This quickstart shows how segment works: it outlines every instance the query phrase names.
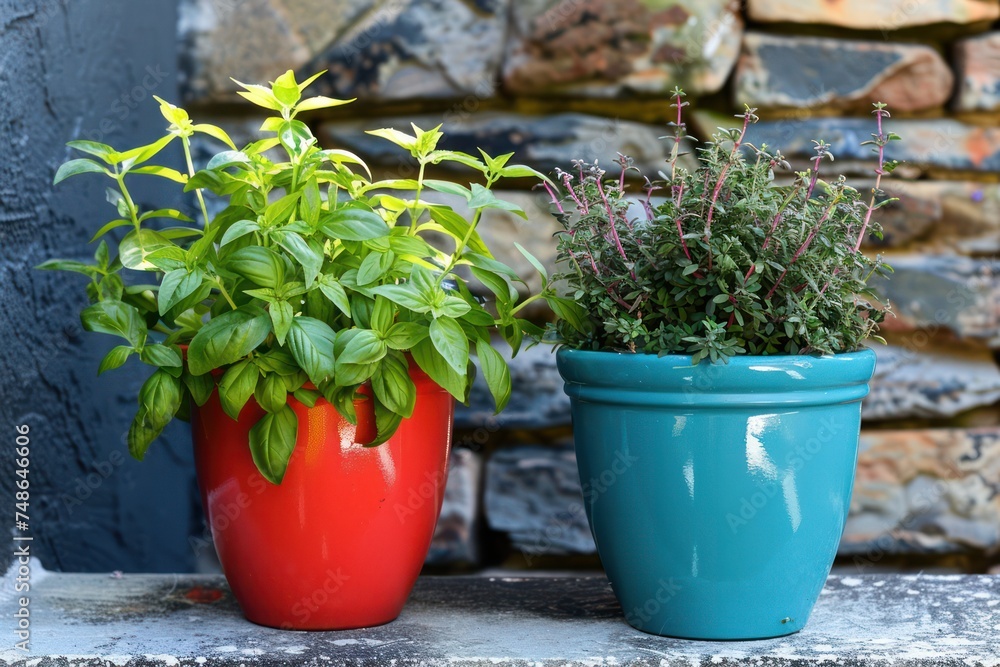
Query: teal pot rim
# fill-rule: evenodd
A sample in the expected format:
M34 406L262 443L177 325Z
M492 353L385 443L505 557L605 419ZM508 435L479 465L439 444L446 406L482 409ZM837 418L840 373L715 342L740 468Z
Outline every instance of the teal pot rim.
M826 405L859 401L869 393L868 382L874 374L876 354L870 349L824 356L795 355L742 356L730 358L727 363L712 363L705 361L693 366L689 355L669 355L577 350L563 347L557 351L557 367L565 383L565 391L573 400L627 406L673 406L730 407L764 405L779 403L787 405Z

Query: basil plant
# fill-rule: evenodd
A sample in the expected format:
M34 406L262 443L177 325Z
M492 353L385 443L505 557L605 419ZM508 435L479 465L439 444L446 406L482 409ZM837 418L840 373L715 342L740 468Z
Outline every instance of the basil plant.
M528 166L507 164L512 155L481 156L436 149L442 132L413 127L413 135L390 128L370 131L409 153L419 166L418 177L374 180L363 160L348 151L321 148L300 113L346 103L323 96L303 98L303 91L318 75L299 84L290 70L268 86L241 84L243 98L274 113L259 128L265 137L239 149L220 127L192 122L185 110L159 99L161 113L169 124L166 136L151 144L122 152L95 141L70 141L69 146L90 156L69 160L58 169L54 183L88 172L108 178L107 198L118 215L96 232L92 241L100 240L92 263L52 259L39 267L86 274L90 305L82 313L83 328L124 339L100 363L99 374L121 366L133 356L156 369L140 389L138 410L128 434L129 452L139 460L173 417L185 418L191 401L202 407L216 389L223 409L234 420L252 396L266 413L251 429L248 446L263 477L276 484L282 480L296 439L297 421L288 396L310 407L318 400L328 400L346 420L356 423L355 400L372 400L378 433L371 446L385 442L414 410L416 391L407 369L414 363L459 401L466 401L475 370L469 355L475 353L499 413L511 397L508 364L491 345L491 333L499 332L517 353L525 335L538 336L542 330L518 315L528 303L544 298L561 310L572 307L549 290L521 299L514 285L521 278L492 255L477 230L484 209L498 208L526 216L517 206L497 198L490 188L504 177L543 177ZM142 210L130 194L128 185L135 178L165 178L195 197L203 225L175 209ZM426 166L456 161L476 174L470 186L423 177ZM191 141L199 133L226 145L201 171L193 168ZM173 143L183 148L186 173L153 163ZM471 219L421 196L429 189L463 201ZM496 296L488 310L470 291L464 277L472 274ZM206 199L219 198L213 216Z

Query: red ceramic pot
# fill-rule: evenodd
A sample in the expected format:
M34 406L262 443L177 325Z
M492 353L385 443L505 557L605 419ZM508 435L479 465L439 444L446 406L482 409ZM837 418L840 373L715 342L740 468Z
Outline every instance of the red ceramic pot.
M248 431L264 413L252 398L235 422L222 411L216 392L205 406L193 410L192 420L197 474L203 504L218 555L230 587L249 621L267 626L303 630L349 629L383 624L398 617L425 560L443 499L452 431L453 399L414 365L410 373L418 388L415 412L386 444L369 449L358 443L372 440L375 426L370 401L357 402L359 426L351 425L324 399L310 409L288 396L299 421L296 445L281 486L268 483L255 468L248 445Z

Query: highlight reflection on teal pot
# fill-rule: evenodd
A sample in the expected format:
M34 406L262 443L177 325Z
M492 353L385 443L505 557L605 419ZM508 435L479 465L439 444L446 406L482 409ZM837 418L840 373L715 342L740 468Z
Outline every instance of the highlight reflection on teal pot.
M737 357L724 364L690 364L690 357L581 351L562 348L557 354L558 366L571 401L578 465L585 492L585 505L599 555L629 623L642 631L668 636L703 639L750 639L788 635L803 628L829 574L847 517L856 464L861 403L875 368L875 354L869 350L824 357L802 356Z

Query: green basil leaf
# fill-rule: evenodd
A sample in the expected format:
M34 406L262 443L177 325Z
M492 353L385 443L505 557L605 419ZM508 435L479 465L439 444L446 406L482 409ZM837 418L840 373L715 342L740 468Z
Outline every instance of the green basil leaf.
M162 316L184 299L200 288L205 278L204 272L198 268L189 271L185 269L177 269L167 272L164 276L157 294L158 313Z
M168 239L159 233L150 229L142 228L130 232L124 237L119 245L119 259L126 268L144 271L155 270L159 267L149 259L155 252L170 248L180 249Z
M148 165L130 170L130 174L142 174L159 176L177 183L184 184L188 181L188 176L174 169L163 166Z
M200 262L214 251L214 241L220 228L216 226L212 226L207 233L205 233L187 249L185 260L191 264L195 264Z
M141 214L139 218L140 222L144 221L148 219L159 218L171 219L186 222L192 222L191 218L180 211L176 209L158 209ZM201 233L199 229L188 229L189 235L193 235Z
M310 288L320 272L323 262L323 256L313 248L298 234L294 232L282 231L273 234L279 245L298 261L303 268L306 289Z
M66 143L67 146L74 149L100 158L105 162L109 164L114 163L114 158L116 151L109 145L89 140L71 140Z
M68 271L90 276L100 273L99 267L74 260L48 260L35 267L41 270L57 270Z
M514 281L524 283L524 280L510 267L490 257L485 256L481 254L471 252L467 252L463 255L463 259L469 262L472 266L501 275L503 275Z
M339 364L373 364L382 359L387 354L387 348L385 343L375 331L364 329L357 332L347 345L338 359Z
M158 426L151 422L145 409L140 407L130 426L127 436L127 441L129 452L135 459L142 461L150 445L162 432L165 426Z
M476 350L480 363L481 368L489 389L494 398L496 409L496 413L500 413L506 406L511 396L511 378L508 365L501 355L487 341L477 341Z
M264 214L264 222L265 226L271 226L280 223L284 223L289 221L301 196L301 192L297 192L287 195L268 205Z
M472 325L475 327L480 327L491 328L495 326L497 322L492 314L481 307L477 306L472 308L459 318L464 322Z
M546 301L555 314L561 319L565 321L578 331L585 333L588 331L588 314L586 310L576 302L568 298L555 296L547 296Z
M304 222L311 227L315 227L318 225L320 213L322 209L322 200L318 186L318 182L314 179L309 179L303 187L302 196L299 207L299 211Z
M301 95L300 90L296 81L292 70L288 70L277 78L271 86L271 90L277 100L283 104L290 107L295 105L299 100Z
M132 347L139 347L144 343L146 336L146 324L138 309L120 301L100 301L83 310L81 314L82 327L87 331L103 333L120 336L129 342Z
M172 270L185 267L186 257L185 251L176 245L172 244L156 250L147 256L148 263L160 271L166 272Z
M434 164L438 164L443 161L451 161L460 163L478 170L484 173L487 171L487 166L477 158L464 152L445 150L435 150L426 157Z
M324 97L322 94L315 97L311 97L302 101L295 105L295 109L296 113L303 111L311 111L314 109L325 109L338 106L342 104L346 104L351 100L336 100L331 97Z
M302 388L309 379L308 375L303 370L297 370L296 372L290 375L283 375L282 378L287 392L295 392Z
M220 246L224 246L235 240L253 232L260 231L260 226L256 221L248 220L239 220L234 223L227 229L220 242Z
M150 159L160 152L165 147L175 139L177 135L170 133L150 144L138 147L119 153L117 156L126 168L131 168L132 165L140 164Z
M372 441L364 444L367 447L376 447L388 441L396 432L403 418L401 414L395 412L381 404L381 402L376 400L374 406L377 434L376 438Z
M376 296L370 319L371 328L384 337L393 324L396 315L394 306L391 301L384 297L380 296Z
M286 405L287 399L287 391L285 383L283 379L280 375L273 373L268 373L263 376L262 380L258 382L254 392L254 395L257 402L265 411L273 413L279 411Z
M145 411L147 423L153 427L161 429L169 423L179 408L182 396L182 389L180 380L163 369L159 369L152 374L140 388L139 397L140 408Z
M411 282L401 284L395 285L381 285L371 289L374 294L383 296L400 306L417 313L424 313L431 310L431 305Z
M377 367L377 363L362 363L358 364L350 363L341 363L338 358L337 372L337 382L342 383L348 386L357 386L366 382L371 378Z
M67 178L84 173L101 173L110 175L104 167L95 161L85 158L78 158L63 163L58 169L53 180L53 185L56 185Z
M210 397L215 386L215 381L211 374L196 376L185 372L182 376L182 380L187 387L195 403L200 407L206 404Z
M429 243L419 236L407 236L405 227L398 227L393 229L393 234L388 238L389 246L398 256L403 255L408 255L412 258L426 258L435 256L437 252Z
M107 270L109 265L110 258L108 245L106 241L102 240L98 246L94 256L95 260L100 268L103 270Z
M407 150L416 155L416 146L417 142L416 138L399 131L393 128L383 128L374 130L367 130L366 134L376 136L387 140Z
M201 328L192 340L188 349L188 361L190 372L194 375L201 375L209 371L235 362L246 356L264 342L271 330L271 321L267 312L255 305L245 305L237 310L228 312L211 320Z
M416 344L425 339L429 336L429 331L427 325L414 322L399 322L392 325L387 332L385 337L385 341L388 347L395 350L407 351L413 348Z
M293 307L286 301L280 300L272 303L268 309L271 319L274 333L279 345L284 345L287 334L292 324L294 316Z
M182 358L179 349L175 346L169 346L161 344L144 345L140 353L140 359L145 363L153 366L165 368L178 368L182 367Z
M278 133L278 139L289 154L294 155L303 155L316 141L309 128L305 123L297 120L292 120L281 124Z
M280 484L286 472L288 464L295 447L298 423L297 416L290 406L286 406L276 412L266 414L251 428L249 436L251 454L256 467L267 480L274 484Z
M448 207L438 206L430 206L428 208L432 220L439 225L455 240L460 241L468 235L469 239L466 246L471 251L492 258L492 254L488 247L482 239L478 232L474 230L470 232L471 225L465 218Z
M294 398L307 407L310 408L314 407L319 398L322 396L318 391L304 388L299 388L293 392Z
M450 295L445 298L444 303L440 306L432 308L432 313L434 317L440 317L444 316L454 318L460 318L471 310L471 306L463 299L454 295Z
M391 250L386 252L372 252L363 260L358 270L357 277L357 281L359 285L364 286L371 284L386 274L390 269L395 259L394 253Z
M226 132L222 128L210 124L200 123L192 126L192 129L196 132L204 133L222 142L234 150L236 149L235 144Z
M356 154L346 150L340 149L328 149L317 152L323 159L328 160L339 165L343 163L357 164L363 168L369 179L372 177L371 171L365 162ZM298 106L301 110L302 105Z
M273 348L264 354L257 356L256 359L257 364L263 371L276 373L283 376L293 375L301 371L294 358L289 351L277 348Z
M449 317L440 317L432 321L429 328L430 338L435 348L448 363L453 370L460 375L464 375L469 361L469 341L464 331L456 321Z
M542 284L544 288L548 283L548 275L547 271L540 261L519 244L515 242L514 244L518 251L524 256L540 275L542 279Z
M410 417L413 413L416 397L416 388L409 374L405 358L401 353L395 352L387 355L377 367L371 378L372 389L378 400L392 411L404 417Z
M470 273L484 285L495 295L498 302L509 306L517 297L517 291L509 281L506 276L473 266L470 266Z
M249 360L243 360L226 370L219 382L219 396L222 408L232 419L237 420L243 408L256 388L260 374L259 368Z
M105 355L100 364L98 371L98 376L109 370L113 370L122 366L133 352L132 346L121 345L113 348Z
M245 89L245 91L239 91L236 93L253 103L261 107L281 112L284 108L269 88L255 84L246 84L232 79L239 85Z
M444 291L440 288L438 274L432 272L419 264L415 264L411 270L409 281L414 287L424 298L427 303L433 304L440 298L443 300Z
M377 295L373 294L369 297L359 291L359 288L350 285L350 281L349 270L343 277L345 285L350 287L356 292L350 296L351 304L352 317L355 327L360 328L370 328L371 322L371 316L374 305L374 299Z
M468 203L469 209L493 208L512 212L526 220L528 215L518 205L497 198L491 191L479 184L472 184L472 197Z
M471 191L465 187L450 181L445 181L430 179L424 179L423 185L435 191L462 197L465 201L469 201L472 197ZM441 150L436 153L442 153Z
M335 363L334 346L336 335L329 325L317 319L299 316L293 319L287 338L288 347L301 369L305 371L311 381L318 386L327 379L333 377L335 372Z
M343 418L353 425L357 425L358 421L354 403L357 389L353 386L340 386L330 383L328 386L324 387L323 396L338 412Z
M91 237L90 242L93 242L113 229L124 226L130 226L132 225L131 221L120 218L109 222L103 226Z
M546 182L548 180L545 175L534 169L525 165L511 165L503 167L500 171L500 175L506 178L536 178Z
M249 166L252 164L248 155L241 151L231 150L227 151L223 151L215 155L210 159L205 168L212 171L223 169L233 166Z
M349 206L343 206L322 216L321 215L320 231L330 238L349 241L364 241L386 236L390 233L390 229L381 216L373 211L362 208Z
M513 152L492 157L487 154L482 148L478 149L490 171L497 173L501 171L509 160L514 154Z
M346 292L335 276L327 274L321 277L319 283L319 288L323 295L343 313L348 317L351 317L351 313L349 301Z
M429 337L412 346L411 353L418 366L436 383L447 391L454 397L460 401L465 401L467 385L466 373L456 373L442 355L437 351Z
M263 287L276 288L284 283L285 275L284 263L280 256L271 249L261 246L248 246L239 249L229 255L226 259L226 268L256 285Z

